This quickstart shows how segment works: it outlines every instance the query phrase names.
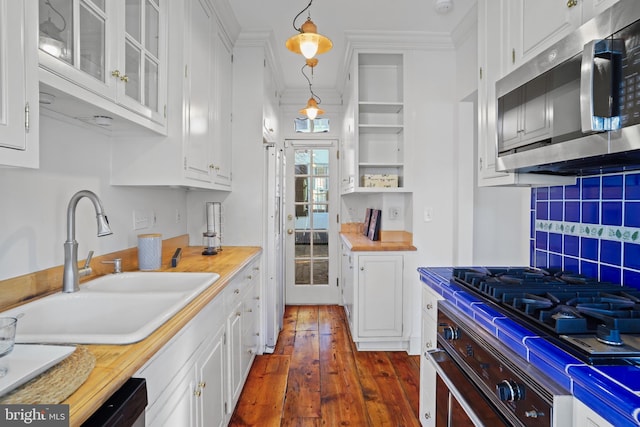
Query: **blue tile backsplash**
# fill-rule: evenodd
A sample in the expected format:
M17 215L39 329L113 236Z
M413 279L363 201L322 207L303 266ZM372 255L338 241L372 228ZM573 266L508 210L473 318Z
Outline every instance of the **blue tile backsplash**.
M531 195L531 228L530 261L533 266L544 268L551 267L574 271L606 281L640 288L640 172L631 172L578 178L575 185L533 188Z

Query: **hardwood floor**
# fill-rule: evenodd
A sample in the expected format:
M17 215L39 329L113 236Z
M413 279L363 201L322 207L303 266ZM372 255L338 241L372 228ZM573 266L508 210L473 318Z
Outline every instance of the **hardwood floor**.
M419 356L409 356L404 352L358 352L352 342L342 306L286 306L284 326L280 334L274 354L257 355L229 425L234 426L375 426L419 426L418 416L419 398Z

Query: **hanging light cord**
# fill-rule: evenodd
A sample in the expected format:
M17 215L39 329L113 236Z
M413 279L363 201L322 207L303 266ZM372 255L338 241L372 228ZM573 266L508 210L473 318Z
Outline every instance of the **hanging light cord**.
M310 0L309 4L300 12L294 17L293 22L292 24L294 29L299 32L303 32L302 31L301 27L299 28L296 27L295 23L299 16L301 15L311 7L313 0Z
M301 71L303 75L306 79L309 85L309 89L312 97L316 100L317 104L321 104L321 100L320 97L315 94L312 89L312 85L311 81L304 71L305 67L307 67L310 65L306 64L302 66ZM313 67L311 67L312 73L313 76Z
M54 8L50 1L51 0L45 0L44 3L50 7L58 16L62 19L63 25L62 29L58 30L61 32L65 30L67 25L66 21L64 17L59 11Z

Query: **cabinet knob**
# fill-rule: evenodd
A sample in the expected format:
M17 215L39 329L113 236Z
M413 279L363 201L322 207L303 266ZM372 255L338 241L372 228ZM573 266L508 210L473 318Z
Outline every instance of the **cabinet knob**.
M427 303L426 305L426 309L429 310L433 308L433 304L431 303Z
M240 289L235 289L234 292L235 294L239 294L240 293Z
M425 346L430 349L431 347L432 349L432 341L429 341L425 343Z
M426 412L424 415L425 420L426 419L430 419L431 417L431 416L430 412Z
M242 316L241 315L241 312L237 312L236 315L238 317Z
M363 271L364 271L364 267L360 267L360 270Z
M220 167L213 164L211 164L210 163L209 168L215 170L217 173L220 169Z
M194 391L194 395L197 397L200 397L202 395L202 391L199 389Z
M112 77L120 78L119 77L121 76L120 71L116 69L111 72Z
M124 82L124 83L128 83L129 79L127 75L124 75L120 77L120 80Z
M291 235L292 233L293 235L293 229L288 229L287 232L287 234Z
M568 0L567 3L567 7L570 8L577 6L578 2L577 0Z
M206 387L206 382L200 382L199 384L198 382L198 387L201 389Z

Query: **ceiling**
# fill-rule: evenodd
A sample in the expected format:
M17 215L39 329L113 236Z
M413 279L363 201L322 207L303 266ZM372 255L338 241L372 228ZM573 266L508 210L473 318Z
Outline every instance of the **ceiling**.
M474 5L477 0L451 0L452 7L447 13L441 14L436 11L436 3L441 3L445 0L313 0L312 6L296 20L296 28L300 27L310 13L311 18L318 27L318 33L326 36L333 41L333 49L326 53L318 55L319 63L314 71L312 83L315 92L321 92L322 88L336 90L341 82L338 75L343 67L345 58L346 33L354 31L365 32L400 31L405 32L414 31L426 33L443 33L450 34ZM297 33L292 24L294 17L308 5L308 0L231 0L230 4L242 31L271 31L275 39L274 54L278 62L285 91L309 88L308 84L300 70L304 63L304 58L287 50L284 41Z

